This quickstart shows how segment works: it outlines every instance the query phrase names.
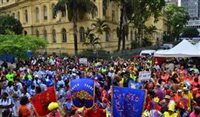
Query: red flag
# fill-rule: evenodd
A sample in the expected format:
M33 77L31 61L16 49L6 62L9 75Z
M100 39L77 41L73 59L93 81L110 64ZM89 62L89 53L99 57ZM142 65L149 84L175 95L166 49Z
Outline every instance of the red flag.
M36 95L31 98L30 101L32 104L38 116L44 116L48 114L49 113L51 112L48 110L48 107L49 103L53 102L57 102L57 99L55 90L53 86L51 88L50 86L47 90Z

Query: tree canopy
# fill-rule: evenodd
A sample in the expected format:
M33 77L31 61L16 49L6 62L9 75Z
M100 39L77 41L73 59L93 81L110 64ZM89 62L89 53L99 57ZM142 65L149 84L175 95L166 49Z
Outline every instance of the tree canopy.
M165 23L167 27L167 32L171 37L170 36L171 41L172 41L179 36L181 31L189 19L189 15L186 10L182 7L177 6L172 4L169 4L169 6L168 4L164 10L165 19Z
M184 29L183 27L182 34L183 37L187 37L191 38L199 35L199 30L198 32L197 28L193 27L185 27Z
M89 47L94 51L96 51L98 45L101 46L100 42L99 41L99 37L96 36L92 29L87 28L86 33L85 31L86 40L83 44L87 46L91 46Z
M9 30L15 33L16 34L22 34L23 29L22 25L19 20L18 20L11 16L0 16L0 34L6 34L6 30Z
M54 13L55 15L57 11L62 11L67 9L68 15L69 20L71 21L75 18L76 20L80 19L80 20L84 18L85 14L88 13L95 14L97 10L97 8L95 4L90 0L59 0L57 4L55 5L54 9Z
M27 51L29 50L33 51L33 52L37 50L37 49L44 48L47 46L47 42L46 40L42 38L38 38L34 36L14 35L16 34L9 34L7 35L0 35L0 54L4 54L15 55L13 56L21 58L25 57Z
M118 34L119 39L118 44L118 50L120 50L121 40L122 42L122 49L125 49L125 42L126 30L129 29L125 27L129 24L131 24L136 30L136 38L141 41L144 37L144 33L142 32L151 32L153 31L148 31L154 26L146 27L145 23L149 20L150 17L153 17L155 22L157 22L160 15L161 15L163 7L165 6L165 0L110 0L120 5L121 11L120 21L120 25L118 29L117 28L117 32L120 32L120 34ZM141 45L141 42L140 43Z
M93 29L95 32L96 33L99 35L103 35L103 32L106 32L111 30L109 26L106 22L105 20L102 20L98 18L96 22L91 24L91 25L93 28Z
M96 13L97 9L97 8L93 1L89 0L59 0L57 4L55 5L54 10L54 14L58 11L62 11L67 9L68 15L68 19L73 22L73 28L74 44L74 51L76 56L78 53L78 39L77 35L78 35L77 25L77 21L82 19L84 19L85 14L90 13L94 15Z

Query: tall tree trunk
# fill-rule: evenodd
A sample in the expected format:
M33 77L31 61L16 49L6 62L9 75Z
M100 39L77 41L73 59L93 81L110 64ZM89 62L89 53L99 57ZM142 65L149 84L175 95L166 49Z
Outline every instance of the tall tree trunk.
M121 36L120 31L120 30L116 33L120 33L116 35L120 35L118 37L118 47L117 51L120 51L121 45L121 39L120 34Z
M126 49L125 48L125 5L124 0L121 0L121 4L122 4L120 11L121 11L120 18L120 26L119 33L120 33L119 37L118 46L118 50L120 50L121 45L121 41L123 41L122 50Z
M123 16L122 29L122 50L125 50L126 45L125 47L126 42L125 44L126 40L125 32L126 20L126 7L124 2L123 5Z
M73 29L74 43L74 47L75 57L78 53L78 45L77 32L78 34L77 27L77 12L75 4L74 3L73 10Z
M142 32L141 28L138 28L138 37L139 41L138 39L140 47L142 46Z

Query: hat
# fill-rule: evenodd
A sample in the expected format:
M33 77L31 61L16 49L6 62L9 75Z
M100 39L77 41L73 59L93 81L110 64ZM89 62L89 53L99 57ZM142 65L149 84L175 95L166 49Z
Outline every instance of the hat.
M157 97L156 97L153 99L155 103L158 103L159 102L159 98Z
M175 105L173 104L169 106L168 110L170 111L174 111L175 109Z
M180 89L176 92L181 93L183 91Z
M168 99L172 98L168 95L167 95L163 98Z
M58 108L59 106L60 105L56 102L51 102L48 106L48 110L51 111Z

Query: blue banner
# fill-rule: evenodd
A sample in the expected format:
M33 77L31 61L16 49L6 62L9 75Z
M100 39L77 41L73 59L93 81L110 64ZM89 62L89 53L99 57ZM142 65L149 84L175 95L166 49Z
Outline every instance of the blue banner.
M74 107L75 106L80 108L84 106L87 108L89 108L93 106L94 100L94 90L95 92L94 85L94 81L90 79L76 79L78 80L73 80L70 82L70 86L73 100Z
M145 98L145 90L141 90L128 88L114 87L113 88L113 95L112 99L113 103L112 107L113 111L113 117L141 117L143 110Z
M131 80L129 80L128 85L129 88L135 89L139 89L143 86L142 85L141 83L136 83L135 81Z

